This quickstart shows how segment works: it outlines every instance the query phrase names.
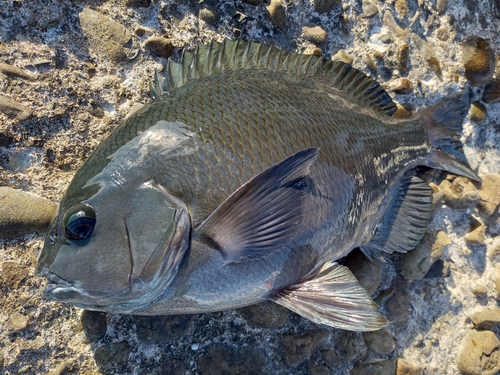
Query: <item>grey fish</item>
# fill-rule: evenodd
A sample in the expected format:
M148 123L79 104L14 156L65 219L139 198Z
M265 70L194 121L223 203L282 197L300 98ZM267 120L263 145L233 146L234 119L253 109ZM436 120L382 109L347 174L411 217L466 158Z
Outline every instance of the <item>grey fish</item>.
M51 224L36 272L50 281L45 290L47 297L92 310L141 315L161 315L209 312L242 307L266 300L274 301L313 321L344 329L361 331L376 330L388 323L349 269L335 262L358 246L370 257L381 257L386 253L410 251L420 241L430 220L432 189L413 172L418 165L441 169L481 181L468 165L459 140L461 124L470 104L469 91L455 93L408 119L394 119L395 104L379 84L346 63L286 52L259 43L227 40L184 53L181 64L169 61L164 78L157 74L152 90L153 100L128 119L100 144L74 177Z

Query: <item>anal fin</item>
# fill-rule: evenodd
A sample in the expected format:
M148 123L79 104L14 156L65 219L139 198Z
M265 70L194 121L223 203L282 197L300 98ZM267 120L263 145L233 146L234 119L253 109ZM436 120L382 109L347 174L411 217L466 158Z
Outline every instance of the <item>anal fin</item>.
M390 253L397 252L404 253L414 248L422 238L426 231L431 218L432 204L432 190L426 182L417 177L406 176L402 180L396 195L393 199L386 211L383 217L376 227L372 238L369 243L361 247L366 256L370 258L374 256L381 259L383 253Z
M277 292L271 300L316 323L328 325L336 328L354 331L369 331L378 330L389 323L379 312L377 306L347 267L334 263L327 263L305 281L292 285Z

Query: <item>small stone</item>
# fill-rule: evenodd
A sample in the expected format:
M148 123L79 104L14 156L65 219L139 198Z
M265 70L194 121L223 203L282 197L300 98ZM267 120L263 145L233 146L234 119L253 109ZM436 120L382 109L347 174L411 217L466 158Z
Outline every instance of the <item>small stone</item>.
M396 277L393 281L391 288L394 291L387 301L386 304L387 317L390 322L395 325L400 326L406 326L410 315L409 310L410 305L409 302L409 295L407 281L400 277Z
M472 36L467 38L461 46L462 48L462 58L465 69L465 76L472 86L481 86L490 82L493 77L495 66L495 54L489 43L482 38L476 36Z
M265 301L265 302L236 310L237 313L251 325L262 328L269 329L275 329L283 325L289 317L289 310L271 301Z
M409 45L407 44L403 44L398 50L397 54L398 62L397 66L401 74L401 75L405 75L408 73L409 53Z
M500 309L496 307L492 308L485 308L473 314L472 320L476 328L490 330L494 328L500 324Z
M396 359L387 359L389 360L384 360L376 362L366 363L356 365L350 372L351 375L382 375L395 374L396 370Z
M340 331L339 335L335 341L336 349L343 361L349 361L353 360L359 356L360 352L360 345L361 339L360 334L355 332L349 331Z
M494 332L490 331L477 331L473 330L465 337L460 351L457 366L462 375L493 375L500 371L500 350L497 349L500 347L500 342Z
M447 179L443 180L439 187L444 195L444 203L453 209L471 209L475 207L480 200L479 192L469 179L464 177L456 177L452 182Z
M333 371L338 368L342 365L343 360L334 350L330 349L324 349L317 352L309 362L309 370L312 375L329 375L336 372Z
M485 86L482 98L482 101L489 104L496 103L500 101L500 78L497 77L491 82Z
M136 7L134 8L142 7L146 8L150 6L151 4L151 0L126 0L125 5L131 7Z
M397 361L396 371L396 375L422 375L423 373L422 369L419 367L401 358L398 358Z
M469 113L470 114L470 118L474 123L479 124L483 123L486 119L487 117L487 113L488 113L486 108L481 102L475 101L471 104L471 105Z
M350 55L343 49L340 49L333 55L331 59L334 61L341 61L348 64L352 64L352 63L354 60L354 58Z
M306 40L318 45L323 43L326 41L327 35L326 31L320 26L308 27L306 26L302 28L302 34Z
M367 332L364 333L364 339L369 349L379 354L389 354L393 352L395 348L395 343L393 337L384 329L382 329L377 331Z
M69 367L69 365L68 361L64 360L61 361L54 370L50 371L49 375L60 375L64 374Z
M263 0L241 0L245 3L250 5L257 6L263 3Z
M362 12L361 17L366 18L372 17L378 13L378 7L376 3L372 0L363 0L362 3Z
M488 225L496 222L500 215L500 189L498 188L500 185L500 175L496 174L490 174L486 175L482 175L481 177L483 181L481 189L479 191L480 200L477 206L479 214L480 214Z
M472 289L472 293L477 296L484 296L487 294L488 290L488 289L485 285L480 282L476 282L478 283L475 283Z
M169 316L133 316L132 319L136 326L136 332L138 341L144 344L157 344L169 342L176 340L183 336L191 326L194 319L195 315L173 315Z
M21 282L28 274L26 267L20 263L15 261L4 261L2 264L2 278L5 284L12 290L17 289L17 288Z
M392 14L389 10L385 10L383 18L383 26L386 30L384 31L387 33L395 36L400 39L405 41L409 39L410 35L410 30L403 28L397 24Z
M382 267L380 261L376 258L371 261L365 256L361 250L356 249L347 255L345 259L344 265L349 268L358 280L363 288L365 288L369 295L372 295L377 289L382 277Z
M287 362L290 366L294 366L310 358L314 351L320 347L326 342L330 335L330 332L326 330L315 330L317 331L312 331L301 334L283 334L280 339L282 348Z
M220 15L216 8L206 6L208 7L202 8L199 12L199 18L209 25L215 27L218 23L220 19Z
M207 352L199 357L197 374L206 375L224 375L228 374L255 375L265 374L264 369L266 365L266 354L261 350L250 346L236 347L225 344L214 344L208 348Z
M406 0L396 0L395 3L395 10L403 17L405 17L408 11L408 6Z
M20 121L28 119L32 114L31 110L27 107L17 102L6 96L0 95L0 112L6 115L7 117L15 119Z
M25 329L28 325L28 317L25 316L17 312L16 312L10 317L11 325L14 331L19 331Z
M153 30L150 29L146 27L142 26L138 26L134 31L134 32L137 36L142 37L147 34L149 35L153 33Z
M492 264L500 264L500 238L495 238L493 242L488 248L487 252L487 256L489 260Z
M81 317L81 321L84 332L89 342L94 342L99 340L104 337L107 331L107 323L106 314L102 312L84 310Z
M407 109L404 105L401 104L396 102L396 108L397 106L396 112L391 116L394 118L407 118L411 116L413 112L412 111Z
M145 48L151 53L156 56L165 58L169 58L173 53L173 49L172 40L170 39L158 36L153 36L146 40L145 44Z
M449 34L445 27L441 27L437 29L436 30L436 36L439 40L443 41L443 42L448 40L449 38Z
M342 4L342 0L314 0L314 6L315 10L319 13L325 13L330 11L335 8L340 8Z
M9 239L21 236L35 231L42 232L46 232L50 222L55 213L57 205L49 200L31 195L24 192L7 187L0 187L0 238Z
M437 7L438 14L442 14L446 11L447 7L447 0L437 0L437 4L436 9Z
M0 73L3 74L8 77L13 78L21 78L30 80L35 78L33 76L22 69L12 65L3 63L0 63Z
M396 94L403 95L407 95L412 93L413 91L413 86L412 82L408 79L406 78L402 78L393 89L393 90Z
M468 233L464 235L464 239L467 243L477 245L484 245L485 237L485 227L482 225L480 225Z
M94 353L94 359L96 363L100 370L106 373L113 372L124 373L124 368L126 367L131 349L130 344L126 341L122 341L117 343L108 343L96 349Z
M286 25L286 11L284 6L281 1L282 0L272 0L267 8L270 18L271 22L277 27L281 30L284 30Z

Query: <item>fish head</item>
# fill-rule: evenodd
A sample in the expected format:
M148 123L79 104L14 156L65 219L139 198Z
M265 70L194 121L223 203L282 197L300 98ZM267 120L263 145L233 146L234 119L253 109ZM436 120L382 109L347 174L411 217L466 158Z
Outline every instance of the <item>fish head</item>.
M37 275L46 277L49 282L45 290L46 296L57 301L67 302L80 307L93 310L129 313L138 308L147 305L173 281L189 244L190 222L186 206L181 200L169 194L163 186L150 181L145 183L138 183L134 188L119 186L104 186L90 198L69 203L63 200L64 204L51 222L48 234L38 261Z

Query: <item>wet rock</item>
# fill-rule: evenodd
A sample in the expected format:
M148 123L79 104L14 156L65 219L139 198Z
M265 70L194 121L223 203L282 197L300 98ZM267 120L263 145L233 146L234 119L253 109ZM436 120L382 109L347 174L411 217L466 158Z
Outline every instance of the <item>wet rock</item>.
M423 373L422 369L419 367L403 359L399 358L397 359L396 374L397 375L422 375Z
M319 13L325 13L330 11L334 9L335 8L340 8L342 4L342 0L314 0L314 6L315 10Z
M198 368L200 374L205 375L222 375L231 374L252 375L265 374L264 368L266 364L266 354L262 351L252 347L247 346L241 347L235 347L225 344L215 344L208 348L207 352L200 357Z
M443 14L446 11L447 7L447 0L437 0L437 4L436 7L439 14Z
M136 326L137 339L144 344L154 344L170 342L179 339L190 327L194 319L195 315L174 315L170 316L134 316L132 319Z
M410 80L406 78L402 78L393 89L393 90L396 94L403 95L407 95L412 93L413 91L413 85Z
M126 365L128 361L128 357L131 351L130 344L126 341L122 341L117 343L109 343L102 346L96 349L94 353L94 359L97 365L101 371L108 372L123 372Z
M398 61L397 64L398 70L400 71L401 75L405 75L408 73L409 53L409 46L408 44L404 44L398 49L397 56Z
M339 49L332 57L332 60L337 61L341 61L348 64L352 64L354 58L350 55L343 49Z
M329 375L335 373L335 369L339 368L342 364L343 360L334 350L330 349L325 349L323 350L317 351L309 363L309 370L312 375Z
M444 42L449 40L449 34L446 28L445 27L441 27L437 29L435 33L437 38L442 41Z
M377 14L378 12L378 7L374 0L363 0L362 3L362 17L367 18L371 17Z
M17 312L14 312L10 318L10 324L14 331L19 331L25 329L28 325L29 318Z
M482 101L489 104L496 103L500 101L500 78L495 78L494 80L485 86L482 98Z
M482 123L486 120L487 116L487 109L481 102L475 101L471 104L470 110L469 112L471 121L472 121L477 124L481 124Z
M46 231L58 205L44 198L36 197L21 191L6 187L0 187L0 238L8 239L13 238L36 231L42 232Z
M107 323L106 314L102 312L84 310L81 317L81 321L84 332L89 342L94 342L99 340L104 337L107 331Z
M460 351L457 365L460 372L464 375L493 375L500 371L500 342L495 333L488 331L477 331L473 330L465 337Z
M147 8L148 7L151 5L151 0L126 0L125 3L126 6L138 8L139 7Z
M382 375L395 374L396 370L396 359L387 359L389 360L384 360L376 362L359 364L352 369L350 373L352 375Z
M391 116L394 118L407 118L411 116L413 112L412 111L407 109L404 105L401 104L396 102L396 108L397 106L396 112Z
M282 0L272 0L267 8L271 22L277 27L282 30L284 30L286 25L286 11L284 6L281 1Z
M80 24L89 41L92 48L97 54L109 57L115 62L123 62L128 60L126 46L131 40L131 33L125 27L103 14L89 8L85 8L79 13Z
M479 191L480 200L477 206L479 213L483 218L488 225L490 225L496 222L500 215L500 189L498 188L500 185L500 175L496 174L489 174L487 175L482 175L481 177L483 181L481 189Z
M469 179L464 177L456 177L451 181L447 179L443 180L439 187L444 194L443 198L446 205L453 209L471 209L475 207L480 200L479 192Z
M4 261L1 266L2 268L2 278L4 283L12 290L16 289L24 278L29 274L25 266L20 263L16 261Z
M13 143L14 139L8 130L4 129L6 130L0 130L0 147L8 147Z
M464 235L464 239L467 243L477 245L484 245L485 237L485 226L481 225L479 225L473 229L468 233Z
M418 245L411 251L400 255L397 265L398 272L407 280L417 280L422 278L429 270L434 263L442 256L444 247L450 245L452 242L445 232L441 231L434 233L428 230Z
M496 307L492 308L483 308L479 311L473 314L471 318L476 328L490 330L494 328L500 324L500 309Z
M289 310L271 301L265 301L265 302L236 310L237 313L251 325L262 328L271 329L275 329L283 325L286 321L290 313Z
M490 82L493 77L495 66L495 54L489 43L481 37L473 36L469 36L462 44L462 58L465 69L465 76L472 86L481 86Z
M356 277L360 283L367 291L369 295L372 295L378 287L382 276L382 267L380 262L377 258L371 261L363 254L361 250L355 248L345 259L344 265L349 268Z
M26 72L22 69L12 65L3 63L0 63L0 73L3 74L8 77L13 78L21 78L30 80L35 78L34 77L34 76Z
M289 365L294 366L310 358L314 351L323 345L329 337L330 332L326 330L318 330L316 331L312 331L301 334L283 334L280 339L282 348L287 362Z
M409 312L409 298L407 282L401 277L396 277L393 281L391 288L394 292L387 301L386 304L387 317L390 322L395 325L400 326L406 326L407 324L410 313Z
M408 29L403 28L396 23L392 14L389 10L384 11L383 22L383 26L386 30L385 31L389 34L393 35L398 38L402 40L408 40L410 36L410 30Z
M257 6L263 3L263 0L241 0L245 3L250 5Z
M302 28L302 34L306 40L318 45L323 43L326 41L327 35L326 31L320 26L308 27L306 26Z
M169 58L173 53L173 49L172 40L167 38L157 36L153 36L146 40L145 44L145 48L151 53L156 56L165 58Z
M22 121L28 119L32 114L31 110L27 107L21 104L6 96L0 95L0 112L6 115L7 117Z
M360 345L361 339L360 334L355 332L349 331L341 331L335 341L336 351L344 361L349 361L353 360L359 356L360 352Z
M402 17L406 16L406 15L408 11L408 6L406 0L396 0L395 3L395 9Z
M379 354L389 354L393 352L395 348L395 343L393 338L390 333L385 330L386 329L382 329L377 331L367 332L364 333L364 339L369 349Z
M220 19L220 15L216 8L206 6L208 7L202 8L199 12L199 18L209 25L215 27L218 23Z

